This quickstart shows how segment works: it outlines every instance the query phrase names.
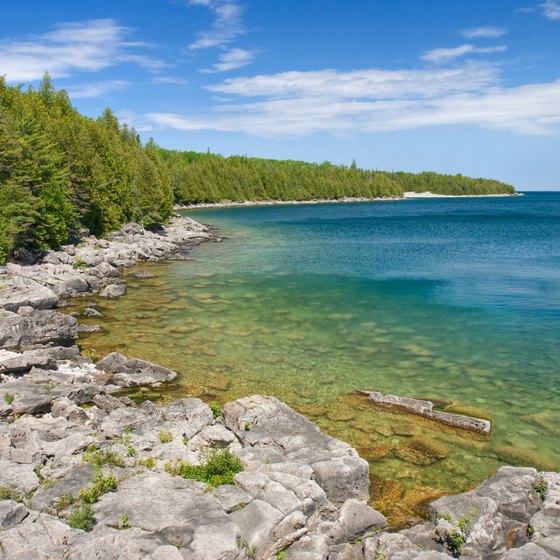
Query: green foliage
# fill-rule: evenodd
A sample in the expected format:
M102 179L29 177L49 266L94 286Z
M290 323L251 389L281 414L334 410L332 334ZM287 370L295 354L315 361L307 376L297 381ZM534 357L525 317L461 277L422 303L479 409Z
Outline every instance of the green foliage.
M68 525L73 528L77 528L87 532L91 531L93 527L94 523L94 517L93 510L90 505L86 503L79 507L74 509L68 518Z
M90 486L80 491L79 498L86 504L93 504L98 500L100 496L106 493L116 491L117 487L117 482L112 472L105 477L101 471L98 471L94 476Z
M250 423L247 420L244 424L244 430L246 431L250 431L251 427Z
M158 432L158 436L159 440L162 444L166 444L172 442L173 440L173 436L171 432L167 430L162 430Z
M21 493L17 491L16 487L10 487L0 486L0 500L11 500L15 501L20 502L22 501L22 497Z
M238 457L237 457L227 449L223 450L213 449L204 454L204 463L199 466L190 465L182 461L178 461L173 465L169 463L165 465L166 472L181 476L184 478L193 479L206 483L213 487L225 484L233 484L233 479L235 475L243 470L243 466Z
M152 469L155 467L156 463L154 458L150 457L148 458L138 460L138 465L148 467L146 468Z
M544 500L544 499L548 486L547 482L543 479L539 478L536 483L535 490L542 500Z
M445 543L452 556L456 558L460 556L470 532L470 526L477 514L477 508L470 508L469 513L457 518L456 524L453 521L453 519L450 513L443 513L441 517L453 525L457 525L457 529L451 529L445 541Z
M127 453L129 457L133 457L136 456L136 451L134 447L132 446L131 441L131 430L130 426L127 426L124 431L123 434L123 443L127 449Z
M328 162L319 164L288 160L284 161L234 156L228 158L208 153L182 152L159 149L160 153L167 164L175 198L180 203L203 203L223 201L266 200L300 200L323 199L333 200L349 197L363 197L367 198L401 196L405 191L430 192L456 195L475 194L514 193L513 187L497 181L439 174L429 172L417 174L407 173L392 173L359 169L354 163L350 167L334 165Z
M243 539L238 540L238 545L244 553L247 559L248 560L256 560L257 554L257 549L256 545L251 545Z
M172 212L173 195L165 162L152 141L143 147L136 131L120 124L108 108L98 120L85 117L72 107L65 91L56 91L47 73L37 91L31 88L24 92L18 87L9 87L0 76L0 262L6 261L20 248L35 249L54 248L67 240L69 235L84 224L96 235L105 234L126 222L136 220L147 227L166 221Z
M276 555L277 560L287 560L287 553L284 551L279 551Z
M57 513L64 510L78 502L78 498L77 498L70 493L67 493L62 495L55 501L54 506Z
M125 459L118 453L113 452L111 448L109 447L103 450L95 450L90 452L86 451L84 459L92 465L95 469L99 469L105 466L119 467L122 468L125 466Z
M88 266L87 265L79 255L75 257L73 265L73 268L78 269L84 269Z
M222 413L222 409L221 404L215 401L209 404L209 406L213 414L214 418L218 418L221 414Z
M127 515L123 515L121 518L120 527L118 528L122 529L126 529L130 528L129 522L129 518Z
M11 405L13 402L15 398L15 395L10 393L5 393L3 399L4 397L4 401L9 405Z

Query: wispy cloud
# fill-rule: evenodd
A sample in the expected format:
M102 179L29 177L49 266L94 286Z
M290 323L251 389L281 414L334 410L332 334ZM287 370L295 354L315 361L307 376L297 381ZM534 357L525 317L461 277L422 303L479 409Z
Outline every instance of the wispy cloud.
M476 54L487 54L503 52L507 49L507 45L501 45L489 47L477 47L471 44L465 44L452 48L439 48L428 51L422 55L422 60L438 64L450 61L467 55Z
M560 2L553 0L548 0L544 3L539 4L539 8L541 8L545 17L550 20L560 20Z
M209 8L214 14L215 18L211 29L204 31L198 33L198 38L188 46L189 50L195 50L213 47L221 47L228 44L238 36L246 32L245 28L242 22L242 16L244 9L241 5L232 0L190 0L188 5L199 5Z
M481 27L464 29L458 32L460 35L468 39L477 38L498 38L506 34L508 32L505 28L489 26Z
M181 85L187 85L188 81L182 78L170 76L157 76L152 80L156 83L162 84Z
M121 80L109 80L107 81L103 81L88 83L84 83L77 86L70 86L65 88L72 99L85 98L91 98L100 97L112 91L121 91L127 88L130 84L130 82Z
M560 107L557 102L560 91L560 81L509 88L501 87L498 72L490 65L469 63L458 69L388 70L293 72L227 80L211 87L212 91L237 96L239 102L219 105L208 114L184 115L173 113L152 113L145 116L154 127L187 130L209 130L239 132L266 137L297 137L318 133L349 135L448 125L481 127L506 130L524 134L560 134ZM244 100L250 97L259 98L255 101Z
M218 58L218 62L210 68L199 70L204 73L214 73L227 71L243 67L252 63L256 55L256 52L238 48L233 48L222 53Z
M114 19L94 20L59 24L53 31L42 35L30 37L25 39L5 40L0 43L0 59L2 63L2 72L10 82L24 82L38 79L47 71L55 78L68 76L72 73L78 71L95 72L120 63L126 62L136 64L152 70L161 68L165 65L157 59L136 53L138 48L147 48L147 44L127 42L131 29L119 25Z

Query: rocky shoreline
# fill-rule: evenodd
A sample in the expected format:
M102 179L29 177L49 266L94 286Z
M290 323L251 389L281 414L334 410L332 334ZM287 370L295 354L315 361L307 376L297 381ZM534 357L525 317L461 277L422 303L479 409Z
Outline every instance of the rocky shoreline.
M0 266L0 559L171 559L432 560L459 557L473 559L560 559L560 474L505 466L491 478L465 494L440 498L429 506L429 521L399 532L390 532L383 515L366 504L369 492L369 466L349 445L321 433L318 427L273 397L253 396L212 408L198 399L186 398L158 408L148 400L139 405L118 393L126 386L158 385L176 377L175 371L114 352L96 364L81 355L76 342L81 328L76 318L55 311L67 298L95 293L115 298L127 292L119 270L140 261L184 258L187 245L217 238L210 230L187 218L180 218L156 235L130 223L104 241L91 238L46 254L40 264ZM86 315L95 316L95 307L87 307Z

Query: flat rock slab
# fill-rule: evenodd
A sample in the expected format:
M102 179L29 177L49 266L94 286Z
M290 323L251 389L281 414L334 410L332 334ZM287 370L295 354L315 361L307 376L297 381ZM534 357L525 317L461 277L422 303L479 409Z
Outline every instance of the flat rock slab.
M220 558L238 551L239 528L222 509L220 500L210 492L205 484L164 473L159 472L138 475L120 485L118 492L104 495L94 507L98 525L119 527L123 516L128 516L128 524L146 531L156 533L170 544L190 550L193 557L204 558L203 553L207 554L206 558Z
M124 387L128 387L144 385L148 385L170 381L176 378L177 373L167 368L142 360L135 358L130 359L119 353L114 352L105 357L96 364L97 369L109 373L113 373L112 383Z
M17 276L9 280L0 291L0 309L4 309L10 311L16 311L21 307L26 306L30 306L36 309L49 309L56 306L59 299L55 292L49 288L30 278L23 276Z
M407 411L454 427L486 434L490 434L491 430L491 422L487 420L464 415L451 413L434 409L435 404L431 401L393 395L386 395L377 391L370 391L362 390L356 392L368 396L369 401L376 405L399 408Z

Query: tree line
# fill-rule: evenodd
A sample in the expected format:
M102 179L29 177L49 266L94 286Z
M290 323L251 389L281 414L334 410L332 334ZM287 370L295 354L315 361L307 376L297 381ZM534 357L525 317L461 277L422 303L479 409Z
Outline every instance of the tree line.
M427 172L417 174L401 172L390 172L359 169L353 161L351 166L336 165L326 162L319 164L289 160L285 161L238 156L224 157L215 154L159 149L167 165L176 201L184 204L253 200L295 200L334 199L360 197L366 198L399 196L408 191L420 192L429 191L439 194L456 195L509 194L516 192L512 186L493 180Z
M430 191L443 194L479 194L514 193L513 187L497 181L431 173L392 173L359 169L354 162L349 166L276 160L238 156L224 157L215 154L168 150L159 147L151 140L143 145L135 129L120 123L109 108L99 118L93 119L80 114L72 105L66 92L54 88L47 73L37 89L8 86L0 76L0 262L5 262L19 249L39 250L57 247L85 228L97 236L102 236L128 222L135 221L147 227L165 223L171 215L174 201L185 204L222 201L338 199L346 197L366 197L401 196L404 191Z

